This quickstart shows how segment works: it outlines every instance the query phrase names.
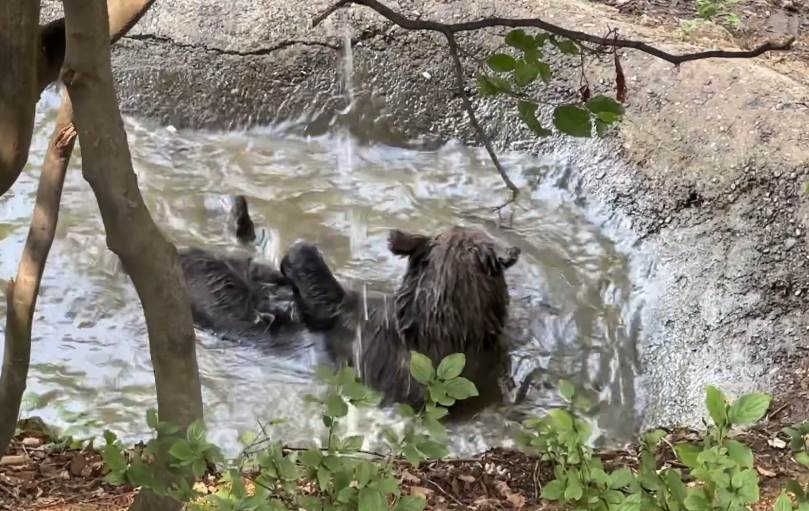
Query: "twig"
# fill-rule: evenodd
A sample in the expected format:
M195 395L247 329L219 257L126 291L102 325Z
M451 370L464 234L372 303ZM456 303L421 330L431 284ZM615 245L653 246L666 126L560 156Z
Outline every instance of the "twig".
M438 32L446 35L495 27L531 27L540 29L565 38L607 46L636 49L676 65L690 61L712 58L739 59L753 58L772 51L784 51L792 48L796 37L791 37L787 41L779 43L768 41L753 49L737 51L713 50L681 54L672 54L641 41L614 37L603 37L562 27L537 18L512 18L492 17L466 22L446 24L434 21L409 18L389 8L376 0L340 0L314 19L312 26L316 26L335 11L343 7L353 4L362 5L370 8L397 25L408 30L422 30Z
M452 33L445 33L448 43L449 52L454 64L454 68L457 88L472 126L476 132L480 142L484 145L493 163L504 182L511 192L511 199L507 204L514 201L519 193L519 189L511 180L502 166L494 149L491 141L479 123L470 99L465 90L465 82L463 69L458 50L457 41Z
M466 507L459 499L445 490L436 482L426 477L422 476L421 479L429 483L439 490L441 493L452 500L462 508Z
M790 403L787 402L777 408L772 412L769 415L769 419L771 420L781 413L786 409L789 407Z

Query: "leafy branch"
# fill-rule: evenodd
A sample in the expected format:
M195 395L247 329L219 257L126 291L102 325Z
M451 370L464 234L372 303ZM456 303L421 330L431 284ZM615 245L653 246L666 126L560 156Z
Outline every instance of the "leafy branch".
M621 38L612 29L605 37L565 28L538 18L514 18L492 17L457 23L445 23L408 17L375 0L339 0L313 19L314 28L339 9L355 4L368 7L405 30L430 31L442 34L447 41L458 93L478 139L484 147L505 185L511 192L511 199L494 210L500 209L516 200L520 190L509 177L498 158L490 138L478 121L473 105L465 88L465 77L455 34L495 27L510 27L514 29L506 37L506 44L524 51L524 58L517 60L506 54L494 54L488 61L489 67L497 73L512 72L517 87L526 87L540 77L547 84L551 74L549 65L539 59L539 50L549 39L563 54L580 54L583 68L584 59L582 49L601 54L609 47L615 55L617 98L622 103L626 95L626 85L616 48L635 49L676 65L691 61L712 58L738 59L756 57L768 52L790 50L796 38L780 42L768 41L751 50L712 50L680 54L670 53L641 41ZM599 137L604 134L608 126L618 121L623 114L623 107L617 102L605 96L590 97L590 90L585 81L580 92L584 105L569 104L557 106L553 114L554 125L562 133L577 137L590 137L594 126ZM539 101L520 99L517 106L517 113L521 121L538 136L548 136L553 132L542 126L536 115ZM477 82L482 97L503 94L516 97L512 86L501 78L480 75ZM536 37L526 34L523 28L534 28L544 31ZM582 43L596 44L597 48L585 48Z

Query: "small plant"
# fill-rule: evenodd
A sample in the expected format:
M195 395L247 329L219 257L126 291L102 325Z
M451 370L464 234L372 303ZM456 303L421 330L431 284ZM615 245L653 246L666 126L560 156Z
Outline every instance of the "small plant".
M578 416L580 412L587 412L592 406L586 398L577 395L574 385L564 380L559 382L559 392L568 404L567 409L554 409L542 418L524 421L525 431L519 439L522 445L539 454L542 459L553 464L555 478L542 489L542 498L562 502L577 510L605 511L623 506L626 498L624 490L632 484L635 475L628 469L623 468L610 473L606 471L600 458L594 456L589 444L593 430L588 422Z
M806 468L809 468L809 446L807 443L809 440L809 420L783 429L783 431L789 438L789 447L793 454L794 460ZM794 479L790 479L786 484L785 490L794 495L795 503L793 507L793 501L784 491L776 502L774 507L774 511L790 511L794 509L800 511L809 511L809 485L804 485Z
M189 484L216 466L226 464L218 448L205 440L205 431L200 422L192 424L181 437L179 428L160 421L152 409L147 414L147 423L157 434L143 449L128 453L113 433L105 432L106 445L100 453L109 471L104 480L112 484L127 483L145 488L187 504L189 509L203 511L277 511L291 509L343 511L422 511L426 504L424 498L402 494L394 463L401 455L415 465L428 458L440 458L447 455L447 433L440 421L455 402L479 394L473 383L460 375L467 361L463 354L449 355L434 369L428 357L412 352L410 364L411 375L426 387L426 403L418 412L407 406L400 407L407 420L402 437L386 430L386 437L390 451L387 457L363 451L364 437L357 435L341 437L338 432L340 423L351 407L377 406L381 396L363 384L352 367L335 371L320 368L316 374L329 386L321 397L307 396L307 401L323 406L322 420L326 430L322 443L303 450L286 448L280 443L264 439L258 442L255 435L245 435L241 440L247 447L237 460L224 468L224 475L217 481L218 491L209 495L201 495ZM168 465L177 482L169 488L163 487L154 474L153 462L162 452L170 458ZM246 464L252 468L249 492L243 475ZM260 443L268 446L253 451Z
M771 402L771 396L758 393L746 394L731 404L719 389L709 386L706 390L706 405L713 423L704 436L702 445L683 443L673 446L679 461L688 467L690 475L700 484L687 489L684 505L688 511L741 511L759 500L758 474L753 467L753 453L749 447L729 436L734 426L748 426L756 423L766 414Z
M738 29L741 25L741 20L737 14L733 12L733 8L738 2L738 0L697 0L697 13L700 18L707 21L717 21L721 24L733 29Z
M478 89L482 97L505 96L515 100L519 119L538 136L546 137L554 133L537 118L537 111L543 102L535 100L529 95L529 87L538 80L547 85L552 77L551 67L543 58L543 51L551 45L564 55L581 57L582 48L574 40L559 38L544 31L531 36L522 29L514 29L505 36L505 42L511 51L491 55L486 62L491 73L480 73L477 79ZM591 137L594 129L598 136L604 135L610 126L621 120L625 108L617 101L605 95L590 96L589 87L585 87L580 102L554 105L551 122L558 132L576 137Z

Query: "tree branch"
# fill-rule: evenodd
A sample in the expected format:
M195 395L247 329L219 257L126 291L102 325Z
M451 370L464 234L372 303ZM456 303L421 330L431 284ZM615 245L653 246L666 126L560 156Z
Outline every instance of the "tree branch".
M63 0L67 39L62 78L75 109L75 120L83 153L82 170L97 199L105 230L108 247L119 257L136 290L144 311L157 393L158 411L161 419L183 427L202 417L202 398L196 354L196 342L189 297L176 248L163 235L151 217L139 189L121 117L112 74L107 7L103 1ZM149 491L142 491L131 509L155 511L180 509L174 499L159 498ZM168 483L171 479L161 470L161 481ZM166 452L160 452L157 460L165 460Z
M491 141L478 121L475 112L474 107L465 89L465 78L456 40L453 33L446 33L450 55L454 63L454 72L456 80L456 85L469 118L472 126L476 132L479 139L479 142L483 144L503 181L512 193L511 201L515 200L519 193L519 189L511 180L500 162L494 149Z
M73 110L69 97L64 97L57 116L56 126L41 174L29 232L17 273L16 282L8 287L9 303L6 320L4 362L0 381L0 410L9 410L8 416L0 417L0 454L6 450L12 436L25 387L30 360L32 321L42 276L53 239L58 218L62 189L66 170L73 150L76 134L73 124ZM59 19L41 28L40 33L41 52L39 56L38 75L40 79L45 72L54 75L51 81L57 77L64 58L65 42L64 19ZM112 8L110 12L111 40L117 40L139 20L154 0L108 0ZM55 71L47 66L56 66Z
M511 199L495 210L500 209L516 199L519 190L510 179L500 163L491 142L477 120L472 103L466 92L464 75L455 34L495 27L532 27L576 41L594 43L604 47L636 49L676 65L690 61L712 58L736 59L757 57L767 52L790 50L795 40L794 36L781 44L769 41L752 50L735 51L713 50L681 54L672 54L641 41L619 38L612 32L605 37L568 29L537 18L511 18L493 17L458 23L446 23L410 18L397 12L376 0L339 0L327 8L313 19L312 26L316 27L337 10L354 4L366 6L400 27L409 30L421 30L441 33L446 37L453 62L457 89L469 118L479 140L483 144L502 179L512 193ZM622 74L616 52L616 70L621 81Z
M783 51L791 49L795 39L794 37L780 43L769 41L751 50L713 50L682 54L673 54L650 45L642 41L609 37L603 37L565 28L537 18L510 18L494 17L459 23L447 23L409 18L393 10L376 0L340 0L327 9L313 20L313 26L316 26L338 9L354 4L367 6L397 25L408 30L421 30L438 32L446 35L495 27L509 27L513 28L526 27L538 28L555 35L578 41L594 43L603 46L636 49L676 65L691 61L711 58L740 59L753 58L772 51Z
M18 268L16 279L9 284L7 292L8 305L5 332L5 349L2 373L0 377L0 410L4 410L4 416L0 418L0 454L4 453L13 435L26 383L30 360L32 321L41 280L58 221L59 208L65 175L76 136L72 123L72 110L69 100L65 99L57 117L56 124L40 177L34 209L27 239Z

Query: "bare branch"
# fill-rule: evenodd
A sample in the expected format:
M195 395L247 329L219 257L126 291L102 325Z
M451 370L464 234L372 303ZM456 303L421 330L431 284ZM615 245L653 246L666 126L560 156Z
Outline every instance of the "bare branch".
M780 43L769 41L751 50L713 50L682 54L672 54L641 41L611 37L603 37L565 28L538 18L510 18L494 17L459 23L445 23L409 18L393 10L376 0L340 0L314 19L313 26L316 26L336 10L352 4L362 5L370 8L397 25L408 30L421 30L438 32L446 35L495 27L509 27L513 28L526 27L538 28L552 34L578 41L594 43L603 46L636 49L676 65L686 62L711 58L740 59L753 58L772 51L783 51L791 49L795 39L794 37Z
M0 454L6 450L13 434L25 387L30 360L32 323L39 287L58 221L59 209L65 175L76 136L72 123L72 108L69 100L65 98L58 114L55 128L40 177L34 209L27 239L17 271L16 280L9 285L7 292L8 305L5 332L5 349L0 388L0 409L10 413L0 418Z
M520 190L511 180L500 162L494 149L491 141L478 121L475 112L474 107L465 89L465 81L463 69L459 54L457 43L452 33L446 33L450 55L454 63L454 72L456 80L456 86L470 120L472 126L476 132L480 142L484 145L495 167L506 185L512 193L511 201L515 200Z

